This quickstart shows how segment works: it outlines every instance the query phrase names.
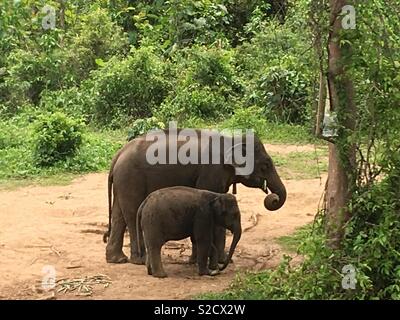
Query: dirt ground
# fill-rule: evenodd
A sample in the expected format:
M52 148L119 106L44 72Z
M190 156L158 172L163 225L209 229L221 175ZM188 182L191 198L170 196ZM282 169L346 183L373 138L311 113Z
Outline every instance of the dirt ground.
M284 181L288 192L288 198L284 207L275 212L269 212L264 209L263 202L265 195L261 190L247 188L239 184L237 196L242 215L243 234L233 258L234 262L217 277L199 277L195 266L186 263L190 254L190 242L186 240L177 242L170 242L163 248L163 260L165 269L169 277L165 279L158 279L147 275L145 266L129 264L114 265L105 263L105 245L102 241L102 235L107 226L107 173L98 173L85 175L74 180L72 184L65 186L32 186L10 191L0 191L0 299L182 299L189 298L200 293L221 291L229 286L237 271L242 270L260 270L276 266L282 255L282 250L275 240L279 236L291 234L296 228L313 220L324 187L325 179L297 180ZM107 288L103 284L93 285L91 295L77 295L78 291L63 293L56 290L44 291L41 285L44 274L42 268L47 265L55 266L57 280L106 275L111 281ZM288 147L273 146L275 152L285 153ZM124 251L128 254L129 238L125 236ZM231 240L229 235L227 243Z

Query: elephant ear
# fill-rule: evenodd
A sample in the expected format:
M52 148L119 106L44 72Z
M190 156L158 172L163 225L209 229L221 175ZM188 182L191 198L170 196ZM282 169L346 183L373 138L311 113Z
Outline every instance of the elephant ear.
M226 205L224 200L223 202L223 195L219 195L210 201L210 205L212 209L212 211L217 218L222 218L223 216L223 214L226 210Z
M244 158L248 157L247 156L247 144L245 142L241 142L234 144L232 147L228 148L224 155L224 164L227 166L231 166L235 171L235 175L243 175L241 169L244 168L245 164L241 163L238 160L240 159L235 159L235 155L239 154Z

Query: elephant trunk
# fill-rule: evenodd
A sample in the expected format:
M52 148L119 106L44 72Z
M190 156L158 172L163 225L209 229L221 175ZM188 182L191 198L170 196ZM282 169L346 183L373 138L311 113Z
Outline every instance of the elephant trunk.
M224 270L228 265L231 260L232 257L238 243L241 237L242 230L240 224L232 230L233 234L233 237L229 252L225 262L224 262L223 266L219 268L220 271Z
M273 173L270 177L267 178L268 185L268 189L272 192L270 194L265 197L264 204L265 208L271 211L277 210L282 207L286 200L287 192L286 194L286 189L279 176L276 171L275 169ZM266 189L265 192L267 193Z

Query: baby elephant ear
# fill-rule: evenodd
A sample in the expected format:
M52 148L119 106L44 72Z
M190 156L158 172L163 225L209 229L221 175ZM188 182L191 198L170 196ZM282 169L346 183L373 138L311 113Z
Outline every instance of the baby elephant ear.
M218 195L210 201L210 204L216 214L222 214L225 208L224 207L223 195Z

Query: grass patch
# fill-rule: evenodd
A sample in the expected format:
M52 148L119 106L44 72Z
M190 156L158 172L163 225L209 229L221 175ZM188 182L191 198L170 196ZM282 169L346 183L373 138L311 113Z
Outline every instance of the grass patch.
M70 183L73 178L83 173L102 171L108 169L112 158L115 153L123 144L126 140L126 132L118 131L97 131L89 127L85 127L82 144L78 151L72 156L67 157L65 161L60 161L51 166L39 166L35 160L34 155L35 138L34 131L35 119L31 119L29 116L23 115L6 120L0 121L0 188L15 188L31 184L47 185L54 184L65 184Z
M310 179L319 178L321 174L328 172L328 161L327 152L326 148L319 148L315 151L299 152L290 152L286 154L279 153L275 153L271 152L271 157L272 157L282 179L293 180Z
M24 178L12 178L4 179L0 180L0 190L14 190L23 187L31 185L48 186L59 185L61 186L70 184L73 180L82 175L78 173L74 173L58 172L60 173L49 174L51 175L40 174L36 176L31 176Z
M64 161L60 161L49 167L40 167L35 163L34 154L35 138L33 132L36 119L35 114L22 114L13 118L0 121L0 188L14 188L30 184L48 185L53 184L67 184L76 176L85 173L103 171L108 169L112 157L119 148L126 142L128 129L124 130L115 130L99 131L88 126L84 129L83 144L75 154ZM285 179L302 179L315 178L319 176L318 167L321 173L327 170L327 162L323 155L324 151L320 150L316 153L321 160L318 166L314 152L295 152L287 154L272 154L281 175ZM287 143L302 144L316 141L304 127L272 123L266 123L257 129L267 133L269 143ZM221 128L223 123L206 122L200 119L193 119L187 122L184 127L211 128Z
M296 145L311 144L323 145L327 143L323 140L322 140L315 137L308 128L298 125L294 125L273 123L267 123L266 128L265 138L262 140L266 143L279 144L294 144Z
M277 243L281 246L283 250L292 253L298 252L297 251L299 247L307 238L311 232L312 230L312 223L309 224L305 225L298 228L297 227L293 234L282 236L276 239Z
M229 288L223 292L215 293L208 293L197 296L196 299L213 300L253 300L276 299L285 299L285 295L280 290L280 281L284 282L284 277L287 276L287 270L290 269L289 264L291 259L288 255L284 255L283 260L279 266L274 270L267 270L259 272L245 272L237 273ZM282 246L284 250L293 253L297 252L299 248L309 237L313 228L313 224L311 223L296 229L294 233L277 238L277 243Z

